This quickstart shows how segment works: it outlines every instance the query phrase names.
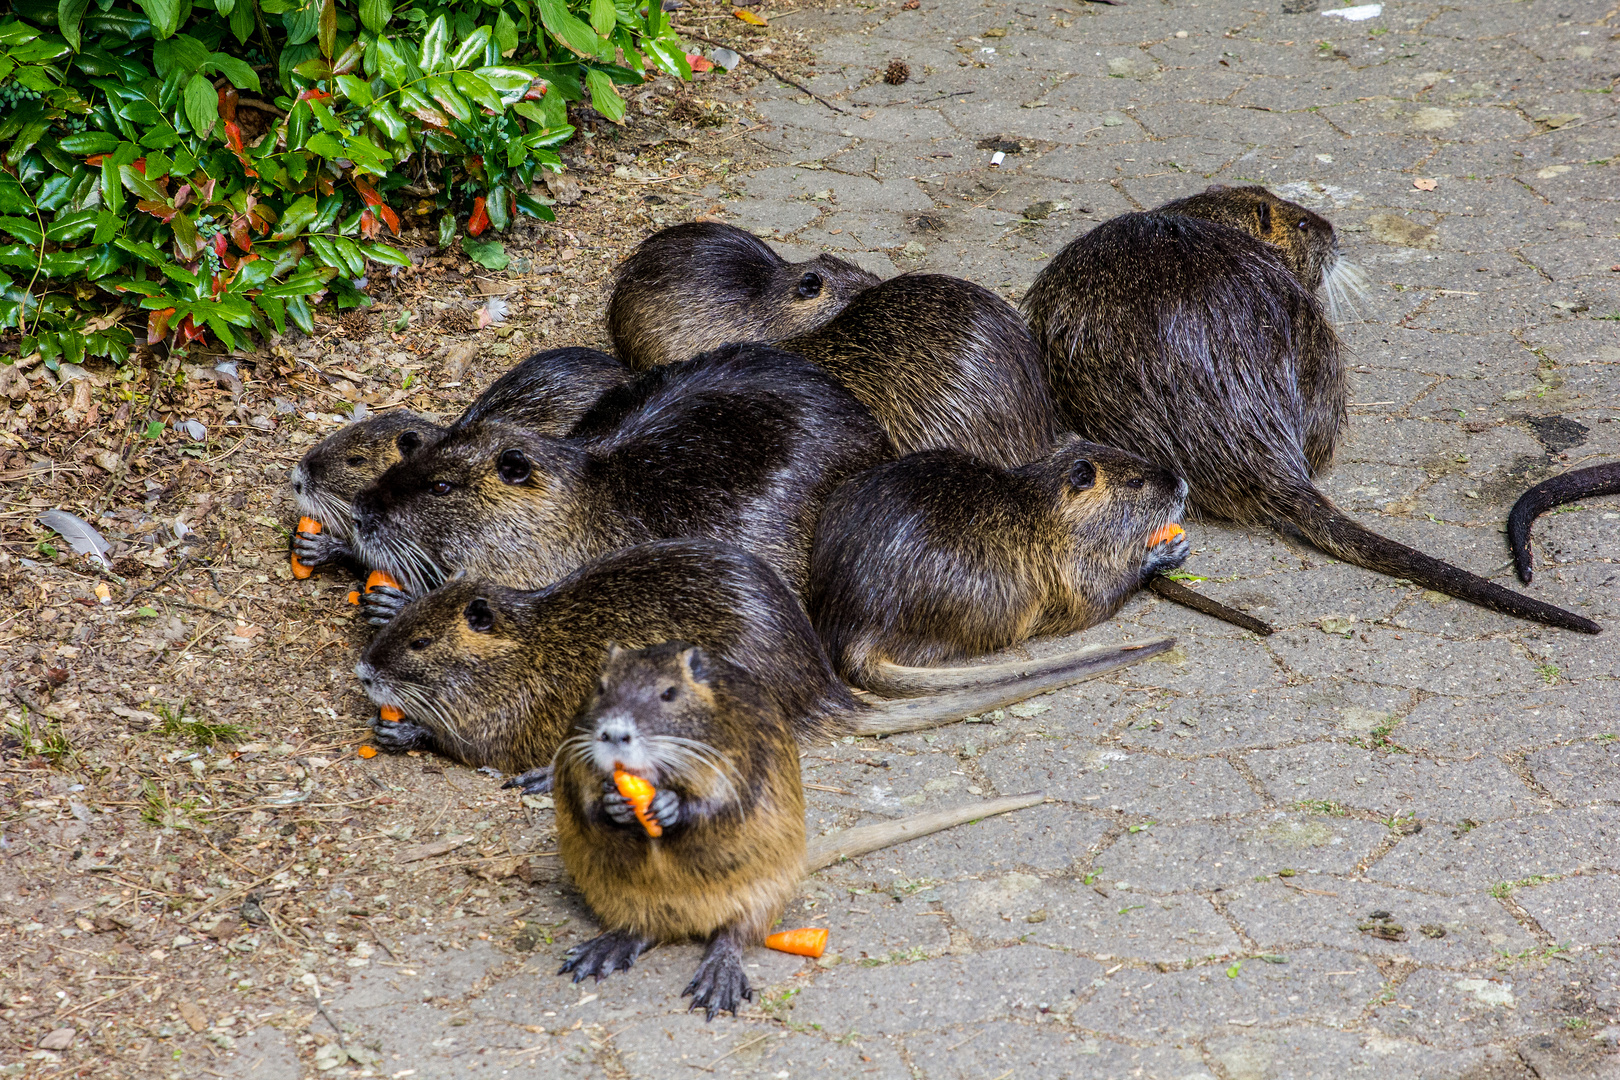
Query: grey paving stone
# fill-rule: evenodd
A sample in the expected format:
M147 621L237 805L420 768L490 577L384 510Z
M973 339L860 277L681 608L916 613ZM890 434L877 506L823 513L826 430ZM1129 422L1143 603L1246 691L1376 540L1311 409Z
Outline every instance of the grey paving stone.
M1251 960L1165 973L1128 969L1117 973L1076 1009L1071 1022L1091 1030L1138 1039L1197 1039L1252 1026L1267 1028L1310 1020L1342 1025L1356 1018L1381 985L1382 977L1371 960L1333 949L1300 949L1288 955L1287 963L1277 964Z
M1525 761L1536 780L1562 802L1573 805L1595 802L1620 802L1620 749L1614 737L1597 741L1550 748L1531 755Z
M1229 1076L1243 1080L1323 1080L1342 1077L1348 1080L1383 1080L1400 1077L1415 1080L1455 1080L1459 1077L1480 1075L1496 1063L1511 1069L1523 1068L1515 1052L1490 1048L1438 1049L1418 1041L1392 1038L1377 1032L1367 1033L1304 1025L1276 1031L1258 1031L1213 1039L1207 1045L1209 1058L1220 1065Z
M1587 691L1563 686L1547 688L1540 693L1473 698L1434 697L1415 708L1400 726L1397 741L1410 748L1437 755L1466 757L1483 752L1495 753L1620 732L1620 723L1609 710L1596 707Z
M1210 1075L1203 1066L1203 1056L1195 1047L1166 1045L1135 1046L1067 1031L1050 1023L1031 1025L1000 1021L942 1032L910 1035L904 1041L920 1080L981 1080L986 1077L1011 1076L1039 1077L1043 1080L1090 1080L1101 1077L1129 1077L1135 1080L1206 1080Z
M1118 890L1112 882L1089 885L1073 879L1047 881L1030 874L1014 872L995 878L942 885L937 893L954 923L985 942L1028 941L1082 953L1100 959L1122 959L1176 963L1230 954L1242 944L1205 898L1196 894L1160 896L1137 890Z
M1182 753L1208 753L1273 746L1332 735L1361 735L1396 721L1410 706L1413 696L1407 691L1338 680L1323 681L1233 695L1189 695L1152 700L1133 716L1120 739L1127 746L1138 745Z
M1441 1049L1457 1049L1515 1041L1561 1022L1570 1012L1566 989L1568 967L1533 960L1501 970L1493 968L1463 972L1426 968L1414 972L1396 989L1392 999L1374 1007L1365 1027L1394 1038L1420 1040Z
M791 1019L795 1024L809 1023L838 1037L854 1032L868 1036L941 1029L953 1025L1015 1016L1028 1021L1045 1009L1066 1012L1104 970L1097 962L1030 945L1017 946L911 963L891 963L880 966L840 965L822 973L794 999Z
M1620 942L1620 879L1612 873L1580 873L1552 882L1515 890L1513 897L1557 943L1565 945L1613 945Z
M1262 805L1246 781L1230 764L1222 760L1186 761L1102 748L1089 743L1047 739L1030 743L1022 742L985 753L981 766L999 791L1020 778L1031 778L1049 797L1122 812L1131 817L1145 816L1167 821L1185 821L1241 814Z
M1388 833L1383 825L1350 819L1278 812L1252 817L1249 824L1234 826L1196 825L1166 825L1124 835L1095 859L1102 882L1125 881L1138 888L1161 893L1229 886L1286 868L1315 873L1346 873L1375 849Z
M619 1062L630 1077L660 1080L674 1075L677 1067L717 1076L752 1077L787 1075L798 1076L822 1072L838 1076L870 1077L876 1080L910 1080L911 1074L893 1047L880 1040L867 1040L858 1045L844 1045L813 1033L781 1030L775 1025L748 1024L718 1020L706 1025L699 1015L653 1019L616 1030L611 1041Z
M1459 836L1443 829L1427 829L1415 836L1408 837L1367 871L1367 877L1405 885L1459 892L1538 876L1567 874L1579 869L1613 866L1620 839L1620 809L1596 806L1571 810L1555 810L1487 824Z
M1318 742L1307 745L1249 754L1244 759L1280 805L1327 803L1351 809L1370 810L1387 817L1409 818L1430 823L1458 821L1467 818L1478 822L1509 817L1528 809L1539 809L1543 801L1499 760L1483 758L1468 762L1436 762L1414 756L1334 743Z
M1223 893L1224 910L1261 949L1277 953L1301 945L1323 945L1406 962L1461 968L1496 959L1502 952L1517 953L1538 944L1497 901L1477 893L1444 896L1393 888L1364 881L1279 878L1236 886ZM1387 918L1372 918L1381 911Z

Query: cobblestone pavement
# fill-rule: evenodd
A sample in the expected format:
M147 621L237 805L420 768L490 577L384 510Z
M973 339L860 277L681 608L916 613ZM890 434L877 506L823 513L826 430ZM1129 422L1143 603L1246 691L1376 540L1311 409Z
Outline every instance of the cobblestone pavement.
M835 867L809 881L786 923L829 925L833 950L819 965L759 950L747 959L760 996L740 1020L686 1016L677 997L700 954L696 946L658 949L628 974L577 987L552 976L560 953L590 925L573 898L549 891L532 915L579 929L517 961L482 942L449 953L411 942L423 971L377 971L328 1005L335 1019L375 1036L419 1079L466 1075L1021 1078L1616 1077L1620 1072L1620 601L1620 502L1609 498L1540 521L1534 594L1612 625L1597 639L1535 627L1344 565L1269 535L1198 524L1187 569L1209 579L1201 588L1280 627L1265 641L1143 595L1088 641L1175 633L1181 645L1164 660L938 733L822 746L806 753L813 832L998 794L1044 788L1054 802ZM1613 88L1620 77L1618 10L1589 0L1391 4L1360 22L1309 1L1095 4L921 0L773 16L772 35L801 33L818 48L815 88L839 113L788 87L762 92L757 131L779 163L711 190L726 219L771 236L791 255L838 251L884 273L918 269L964 275L1016 298L1061 245L1105 218L1221 183L1258 181L1329 216L1373 284L1347 334L1355 349L1351 425L1326 492L1373 528L1505 583L1514 584L1501 525L1516 494L1558 469L1620 457L1620 142ZM237 1073L272 1076L285 1048L244 1046ZM892 57L909 63L911 81L892 87L879 79Z

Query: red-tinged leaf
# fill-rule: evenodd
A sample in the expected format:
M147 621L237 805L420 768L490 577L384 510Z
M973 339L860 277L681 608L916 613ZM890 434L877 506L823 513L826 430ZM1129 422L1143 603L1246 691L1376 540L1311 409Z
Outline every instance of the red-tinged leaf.
M147 333L147 345L154 345L164 340L169 332L169 322L177 309L171 307L150 312L148 316Z
M205 204L213 201L216 182L213 178L208 178L201 186L198 191L201 202Z
M139 158L132 162L132 167L142 174L143 176L146 175L146 163L144 158Z
M140 200L136 205L139 210L148 213L157 218L165 224L169 224L179 211L175 207L166 203L162 203L149 200Z
M690 67L693 72L697 73L710 71L714 68L714 64L706 58L696 54L686 54L686 58Z
M319 101L330 100L333 95L327 91L314 88L309 88L300 93L297 101L304 101L308 100Z
M227 143L230 149L240 155L244 148L244 142L239 125L233 120L227 120L224 124L224 130Z
M484 197L480 196L475 199L474 209L468 221L467 232L475 238L488 229L490 223L486 208L486 202Z
M252 246L252 240L249 228L251 218L247 215L241 215L233 218L230 227L231 240L244 252L250 251Z
M523 100L531 101L536 100L540 100L547 92L548 86L543 82L537 80L526 93Z
M378 212L392 233L396 236L400 234L401 222L397 213L385 204L381 204L377 208Z
M92 167L101 167L103 160L109 155L105 154L98 154L89 156L85 159L86 165Z
M236 117L236 111L240 93L233 87L228 84L218 89L218 107L221 115L226 122L234 124Z
M192 316L188 314L177 328L177 334L182 344L200 341L205 338L205 331L194 324Z
M365 45L364 40L356 38L333 62L332 73L336 75L349 73L359 66Z
M217 256L224 257L228 250L228 239L223 232L214 234L211 243Z
M353 177L353 184L367 206L375 207L383 204L383 200L372 185L365 177L357 175Z
M367 208L360 214L360 230L363 238L367 240L374 240L381 232L381 225L371 209Z
M323 174L317 177L317 191L323 196L328 196L334 193L335 187L335 180Z
M216 298L224 292L226 285L226 279L223 273L214 274L211 281L211 292Z
M188 201L193 191L192 186L188 183L182 185L176 192L172 200L176 209L183 208Z

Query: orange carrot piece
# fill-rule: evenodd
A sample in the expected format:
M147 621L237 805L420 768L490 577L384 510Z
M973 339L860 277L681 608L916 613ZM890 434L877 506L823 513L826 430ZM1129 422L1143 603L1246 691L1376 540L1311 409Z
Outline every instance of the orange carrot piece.
M768 936L765 941L766 947L791 954L813 958L821 958L826 948L830 932L824 928L803 928L778 933Z
M290 561L292 573L295 579L302 580L309 578L313 573L313 568L300 562L296 556L292 556ZM304 516L299 519L296 531L314 534L319 534L322 530L321 523L310 517Z
M376 748L370 745L361 745L358 750L358 755L364 759L369 759L376 756L378 752Z
M401 590L401 585L394 577L384 570L373 570L368 577L365 586L365 591L368 592L379 586L386 586Z
M662 826L656 820L649 817L647 813L650 804L656 793L655 787L643 778L622 770L614 770L614 781L620 793L631 805L637 818L651 837L659 837L662 833Z
M348 602L353 605L358 605L360 602L360 592L357 590L352 590L348 593L347 598Z
M396 723L404 719L404 714L402 710L391 706L382 706L379 711L380 719L386 722Z
M1177 524L1171 523L1158 530L1149 537L1147 544L1151 547L1174 539L1184 533L1183 528Z

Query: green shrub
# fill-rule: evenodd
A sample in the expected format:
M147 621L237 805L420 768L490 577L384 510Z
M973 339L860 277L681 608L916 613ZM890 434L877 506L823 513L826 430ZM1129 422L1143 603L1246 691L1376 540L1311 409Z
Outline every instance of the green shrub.
M562 168L554 147L571 137L566 103L585 100L615 123L626 110L616 86L639 83L646 65L686 79L692 72L657 0L470 0L454 8L417 0L19 0L0 19L0 331L20 331L20 356L39 353L50 367L96 355L124 362L144 324L145 342L183 348L211 333L229 350L245 333L313 329L312 306L329 298L340 308L370 304L360 285L370 265L408 267L406 255L386 241L400 231L400 200L439 216L438 243L451 244L462 212L470 234L505 230L517 213L553 219L546 202L527 193L539 170Z

